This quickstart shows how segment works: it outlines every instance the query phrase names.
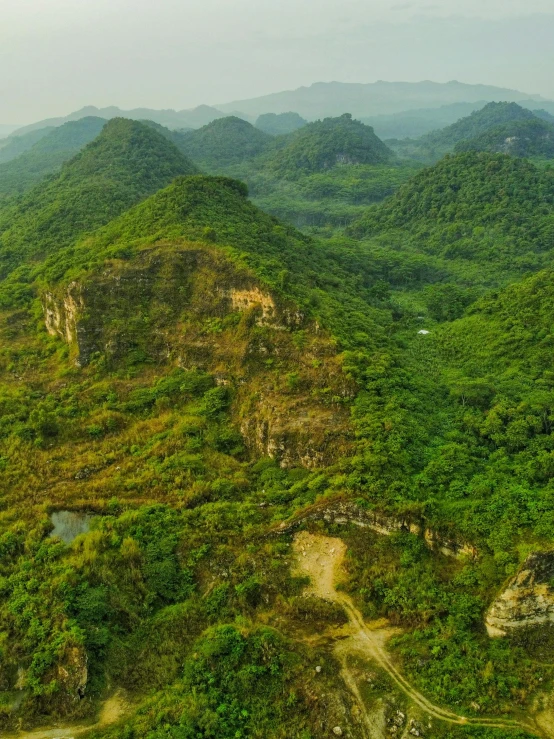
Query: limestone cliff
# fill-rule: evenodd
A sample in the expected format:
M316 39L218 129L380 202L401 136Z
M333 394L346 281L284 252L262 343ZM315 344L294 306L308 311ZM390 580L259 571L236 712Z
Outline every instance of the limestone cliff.
M217 249L195 244L143 248L131 261L111 260L80 279L47 291L42 298L46 329L69 344L74 363L83 368L97 355L115 367L136 357L141 361L204 370L214 375L217 383L232 387L235 398L235 419L249 447L259 455L275 457L283 467L299 464L309 467L322 466L348 453L351 441L347 401L356 391L352 382L345 377L334 342L294 304L275 295L247 270L228 259Z
M466 557L474 559L477 555L476 549L469 543L454 539L448 536L435 531L426 526L424 520L407 517L397 517L370 509L366 509L349 500L335 500L333 501L323 501L304 510L290 521L281 524L278 533L284 533L289 532L304 522L310 520L323 520L329 523L338 524L352 524L359 527L369 529L379 534L387 536L402 531L423 537L429 548L450 557Z
M486 614L486 627L490 636L504 636L511 630L550 622L554 622L554 551L539 552L529 555L516 575L511 579L506 588L493 603Z

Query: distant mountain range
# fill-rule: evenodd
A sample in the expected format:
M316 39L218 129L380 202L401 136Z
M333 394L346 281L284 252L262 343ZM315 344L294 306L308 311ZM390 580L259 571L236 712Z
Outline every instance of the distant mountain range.
M115 106L100 108L93 106L87 106L64 117L45 119L15 130L15 135L22 135L34 130L50 126L60 126L67 122L73 121L92 116L107 119L119 117L137 120L151 120L173 129L186 128L198 128L218 118L224 117L226 114L205 104L193 109L180 111L170 110L157 110L146 108L140 108L129 110L122 110Z
M413 83L380 81L367 84L332 82L326 83L321 82L296 89L215 106L225 113L238 110L253 117L267 112L280 113L293 110L308 120L350 112L356 118L397 113L420 108L432 108L455 103L485 101L503 101L514 102L529 101L544 102L541 96L528 94L515 90L485 85L474 85L457 82L439 83L428 81Z
M309 121L339 116L347 112L371 125L376 125L377 133L386 138L417 136L450 123L491 101L517 102L529 108L541 108L554 115L554 101L548 101L540 96L506 88L484 85L474 85L457 82L439 83L428 81L414 83L377 81L369 84L332 82L320 82L293 90L212 106L204 105L184 110L157 110L146 108L123 110L115 106L103 108L87 106L66 116L42 120L15 130L17 136L49 126L59 126L67 122L91 116L108 119L119 117L141 120L151 120L172 129L199 128L219 118L232 115L254 123L259 116L294 112ZM0 137L13 134L15 127L0 124ZM443 109L436 121L432 110ZM455 110L460 104L463 110ZM367 120L377 116L379 120ZM403 120L394 120L399 115Z

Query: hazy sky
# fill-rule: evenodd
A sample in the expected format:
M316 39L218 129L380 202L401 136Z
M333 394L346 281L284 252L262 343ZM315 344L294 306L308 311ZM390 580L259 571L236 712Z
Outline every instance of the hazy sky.
M182 109L202 103L216 104L323 81L371 82L378 79L416 81L421 80L479 82L510 87L554 98L554 0L290 0L0 0L0 123L25 123L48 116L62 115L88 104Z

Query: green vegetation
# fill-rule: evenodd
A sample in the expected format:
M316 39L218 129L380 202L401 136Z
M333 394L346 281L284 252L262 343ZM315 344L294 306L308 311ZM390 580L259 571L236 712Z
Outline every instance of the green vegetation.
M427 162L432 162L436 161L445 154L453 151L460 142L486 137L489 131L496 129L509 131L513 124L537 121L536 115L531 111L515 103L501 102L496 103L492 102L477 110L443 129L431 132L415 140L411 140L388 142L397 154ZM487 151L499 150L486 148Z
M67 123L44 136L28 150L6 163L0 164L0 198L7 197L23 193L42 180L48 175L60 170L63 163L70 159L97 136L105 125L106 121L100 118L88 117L75 122Z
M386 164L393 158L393 154L374 133L373 129L353 119L349 113L337 118L328 118L308 124L289 137L282 147L272 156L266 166L275 173L293 180L304 172L311 173L327 170L338 165L367 164Z
M406 250L439 257L448 270L456 273L459 277L490 285L503 284L510 278L540 269L550 263L554 222L553 174L551 170L540 170L528 162L501 155L471 152L445 158L435 166L419 173L382 206L371 210L352 227L351 233L358 236L372 236L398 250Z
M255 157L265 150L271 142L270 135L239 118L232 116L218 119L198 130L190 132L181 137L181 150L202 168L212 171L220 172L230 165L236 164Z
M270 113L260 115L257 120L255 126L259 129L271 135L280 135L290 133L299 129L306 125L308 122L297 113L291 112L278 114Z
M552 685L552 648L523 638L488 639L482 626L486 609L529 552L553 546L554 380L551 367L554 315L552 170L501 154L469 152L447 157L429 170L397 161L370 128L343 115L273 138L237 118L224 118L194 133L169 132L158 126L116 118L58 173L0 210L0 490L0 719L2 730L63 718L90 718L102 697L121 687L136 701L123 723L90 730L93 737L159 738L324 737L336 726L355 737L358 705L330 648L346 618L340 606L302 595L306 581L294 574L291 538L279 525L318 504L345 500L477 549L477 559L447 557L420 536L402 530L388 537L311 518L306 525L344 538L348 545L346 588L368 619L385 617L402 629L389 645L403 672L430 700L469 716L529 716ZM190 145L190 157L214 170L245 174L258 203L326 233L322 241L268 216L249 200L247 185L225 176L202 176L182 152ZM93 515L92 528L67 545L50 536L52 512L64 510ZM436 720L432 730L442 739L506 737L504 729L444 725ZM361 673L364 692L372 682L388 717L403 704L394 686Z
M525 121L513 121L491 129L473 138L459 142L456 146L456 152L471 151L501 152L520 157L542 157L550 159L554 158L554 125L538 119Z
M253 127L237 118L222 119L184 137L172 132L176 145L203 168L215 174L222 174L238 178L246 182L253 201L264 210L297 226L320 230L328 236L329 230L346 226L362 214L368 204L379 202L392 193L417 170L418 164L395 161L370 128L352 120L350 115L306 125L292 133L259 140L253 135ZM191 150L189 141L198 142Z
M40 258L70 243L79 235L106 223L132 205L171 181L176 176L194 172L195 168L172 144L154 130L137 122L121 119L112 119L104 128L101 134L80 153L63 167L61 172L35 188L14 203L7 203L0 211L0 273L4 276L28 258Z
M14 159L30 149L41 139L54 130L54 126L48 126L20 135L14 134L4 139L0 140L0 163L4 163Z
M469 116L458 121L445 129L430 134L424 139L428 144L440 147L447 146L453 146L462 140L471 139L482 134L495 127L516 121L527 121L536 119L534 113L522 107L516 103L500 102L498 103L490 103L479 110L475 111Z
M361 117L362 122L374 128L378 136L386 142L389 139L414 139L452 124L485 106L485 101L471 103L462 102L449 104L438 107L409 110L388 114L375 115L367 118Z

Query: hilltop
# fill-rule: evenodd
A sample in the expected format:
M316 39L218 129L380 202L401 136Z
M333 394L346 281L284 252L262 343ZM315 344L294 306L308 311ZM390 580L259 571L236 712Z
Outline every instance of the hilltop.
M373 129L353 119L349 113L336 118L329 118L306 125L283 141L281 147L274 153L269 154L266 166L276 172L293 178L304 172L311 173L328 170L340 165L381 164L389 162L394 156L388 148L375 134Z
M201 167L207 169L221 172L224 168L253 158L260 155L270 144L273 137L234 115L216 120L200 129L184 134L180 139L179 147L187 156Z
M307 124L306 120L293 111L279 114L269 113L260 115L256 121L255 126L266 133L273 135L281 135L291 133Z
M447 127L427 134L416 140L410 140L389 142L392 147L398 154L430 162L436 161L446 153L454 151L457 145L464 141L473 139L484 134L494 128L511 123L534 121L538 120L533 112L513 102L492 102L464 117Z
M98 135L106 123L105 119L89 117L75 122L70 122L53 129L43 136L27 150L15 158L0 165L0 197L12 196L24 192L43 179L48 175L59 170L64 162L71 158Z
M80 234L106 223L132 205L171 181L176 176L195 172L196 168L178 151L174 145L148 126L124 119L113 119L103 129L99 136L64 166L59 174L38 185L15 203L0 210L0 263L3 276L23 261L41 257L68 244Z
M472 103L453 103L434 108L413 109L387 115L383 114L362 118L362 122L373 127L379 137L385 140L392 139L419 138L424 135L455 123L463 117L467 116L486 105L486 101L477 101Z
M514 120L492 128L472 138L458 143L455 148L456 152L471 151L499 152L519 157L533 157L554 158L554 124L537 118L529 120Z
M430 134L422 139L422 143L440 148L451 147L464 140L471 139L484 133L491 129L509 122L535 120L536 118L533 112L522 107L516 103L502 102L491 102L473 113L442 130Z

